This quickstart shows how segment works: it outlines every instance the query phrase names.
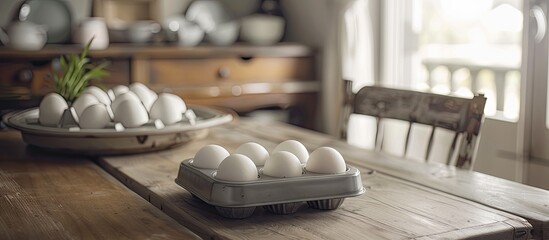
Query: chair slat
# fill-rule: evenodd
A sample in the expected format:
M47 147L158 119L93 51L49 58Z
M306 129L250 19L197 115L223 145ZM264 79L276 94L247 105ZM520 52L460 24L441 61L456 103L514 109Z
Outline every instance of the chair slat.
M408 147L406 151L406 157L417 161L424 162L426 161L428 155L428 151L430 143L432 136L433 128L430 126L416 123L412 123L410 131L409 138L407 142Z
M432 142L432 146L428 157L427 162L447 164L449 158L452 154L451 150L451 146L455 136L455 132L444 128L435 128Z
M409 122L396 119L384 118L386 119L382 119L383 138L381 147L382 151L398 156L404 156L407 143L406 142L406 136L408 135L408 131L410 123Z

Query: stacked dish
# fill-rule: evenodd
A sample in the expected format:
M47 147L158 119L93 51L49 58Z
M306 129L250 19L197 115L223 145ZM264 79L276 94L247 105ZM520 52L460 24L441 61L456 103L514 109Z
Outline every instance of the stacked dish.
M219 1L207 0L202 1L196 1L192 2L186 12L185 17L188 21L196 23L205 33L206 39L215 45L225 46L232 44L236 41L239 35L240 24L239 23L229 11L227 11Z

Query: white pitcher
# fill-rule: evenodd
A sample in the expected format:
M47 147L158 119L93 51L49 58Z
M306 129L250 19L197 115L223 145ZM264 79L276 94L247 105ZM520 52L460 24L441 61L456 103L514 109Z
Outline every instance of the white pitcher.
M107 26L105 21L103 18L95 17L91 17L93 18L88 18L82 21L79 28L76 32L75 38L75 42L79 43L83 46L87 45L91 38L94 37L92 44L90 45L90 49L106 49L109 45L109 38Z
M38 50L42 49L46 43L47 39L47 31L45 26L40 25L27 21L15 21L8 27L7 34L2 33L2 40L3 44L15 48L13 49L29 51Z

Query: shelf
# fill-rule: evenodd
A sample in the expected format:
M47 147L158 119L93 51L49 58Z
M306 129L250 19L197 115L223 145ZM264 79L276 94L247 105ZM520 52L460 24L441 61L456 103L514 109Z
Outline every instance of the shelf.
M270 46L253 46L248 44L240 43L228 46L216 46L209 44L203 44L193 47L184 47L176 45L164 44L111 44L107 49L101 50L90 50L89 55L96 58L107 57L128 57L144 55L153 57L174 58L193 58L229 56L256 57L264 56L275 57L303 57L313 55L313 49L307 46L295 43L289 43L285 42ZM0 47L0 59L12 59L16 58L25 59L31 58L35 59L40 58L42 59L56 57L69 53L77 53L81 51L82 47L77 44L51 44L45 46L42 50L36 51L22 51L13 49L6 47Z

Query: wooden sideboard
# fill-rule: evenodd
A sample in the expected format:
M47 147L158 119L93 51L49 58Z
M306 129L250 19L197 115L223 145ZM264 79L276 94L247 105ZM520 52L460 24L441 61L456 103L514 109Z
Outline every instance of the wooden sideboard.
M252 46L241 44L224 47L205 45L189 48L167 45L149 45L113 44L107 49L90 51L89 56L95 60L108 60L110 75L101 82L105 88L120 84L126 85L135 82L142 82L158 92L171 92L180 96L189 104L194 104L223 107L232 109L240 114L245 114L258 109L268 108L293 109L292 123L309 128L314 128L318 93L320 89L320 84L315 75L315 53L312 48L294 43L282 43L274 46ZM53 83L50 75L53 60L64 54L79 52L81 47L77 45L49 45L39 51L18 51L7 48L0 48L0 100L5 104L11 98L20 98L27 95L29 99L35 99L53 90Z

